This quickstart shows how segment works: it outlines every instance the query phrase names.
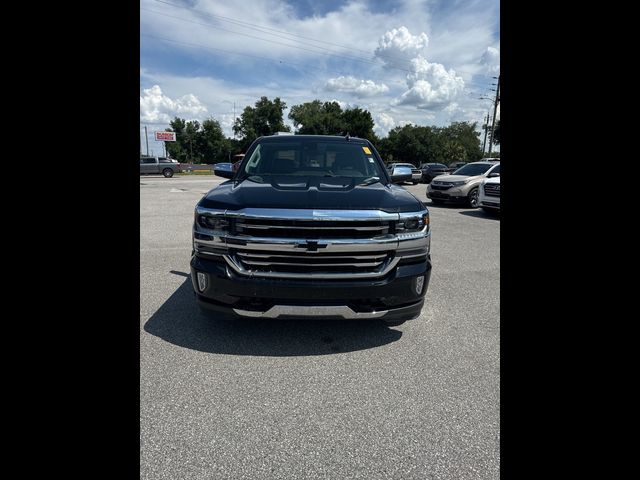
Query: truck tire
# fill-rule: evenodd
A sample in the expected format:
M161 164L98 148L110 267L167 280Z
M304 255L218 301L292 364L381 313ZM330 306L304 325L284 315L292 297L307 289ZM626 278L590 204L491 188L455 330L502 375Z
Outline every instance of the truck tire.
M478 199L478 187L474 187L469 193L467 197L467 201L469 206L472 208L476 208L479 206Z
M172 169L168 168L165 168L162 172L165 178L170 178L172 177L174 173Z

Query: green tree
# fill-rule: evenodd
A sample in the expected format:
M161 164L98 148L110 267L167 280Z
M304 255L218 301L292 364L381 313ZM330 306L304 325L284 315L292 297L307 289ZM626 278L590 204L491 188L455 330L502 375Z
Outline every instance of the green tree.
M448 165L455 162L467 161L467 152L463 145L455 141L445 141L442 151L442 162Z
M201 163L203 155L199 147L201 147L202 143L200 139L200 123L196 120L187 122L183 133L184 143L184 149L186 153L187 161L191 163Z
M383 157L388 161L391 157L394 162L402 162L411 163L418 167L421 163L436 162L440 149L439 140L437 134L439 130L434 127L426 127L409 124L404 126L392 129L387 137L378 142L379 146L377 148Z
M289 113L288 118L292 120L297 132L301 134L322 135L338 135L342 133L344 129L344 124L342 116L343 112L340 106L337 102L325 102L324 104L318 99L313 101L293 106Z
M350 136L358 137L367 139L373 142L377 139L373 131L374 126L374 122L369 111L358 108L352 108L344 111L342 115L344 126L344 130L350 134Z
M202 130L199 135L198 152L202 157L206 163L214 163L228 161L230 150L230 143L225 137L219 122L212 117L202 122Z
M477 122L453 122L450 126L442 128L439 133L440 139L440 153L443 163L450 163L445 155L445 151L448 152L447 155L451 155L452 149L451 143L456 144L462 147L466 153L466 161L475 161L482 158L482 153L480 137L480 133L476 131L477 126Z
M246 106L241 116L234 122L233 131L241 136L241 140L242 150L246 150L251 143L257 138L261 136L268 136L280 131L290 131L290 128L284 124L283 117L283 112L287 105L277 96L272 102L265 95L255 103L255 107Z

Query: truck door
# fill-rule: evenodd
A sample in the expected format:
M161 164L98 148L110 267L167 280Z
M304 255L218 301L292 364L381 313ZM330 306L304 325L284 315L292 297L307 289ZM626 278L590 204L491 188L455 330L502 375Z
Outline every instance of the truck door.
M159 173L158 166L158 162L157 158L153 157L147 157L141 159L140 169L140 173L143 174Z

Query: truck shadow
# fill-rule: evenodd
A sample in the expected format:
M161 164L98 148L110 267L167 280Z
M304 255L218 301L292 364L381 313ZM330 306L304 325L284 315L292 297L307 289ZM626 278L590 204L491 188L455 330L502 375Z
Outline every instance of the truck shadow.
M451 203L445 203L437 204L429 201L427 202L422 201L423 205L429 209L433 208L440 209L450 209L452 210L464 208L471 208L463 204Z
M486 212L483 210L479 209L477 210L471 210L463 211L459 212L460 214L472 217L482 218L496 220L500 220L500 214L496 212L497 213L490 212Z
M182 347L209 353L260 356L296 356L323 355L362 350L382 346L399 340L402 335L401 331L388 327L378 320L305 320L239 319L215 313L202 313L195 301L190 275L178 272L171 272L187 277L181 285L171 296L149 319L144 326L145 331L168 342Z

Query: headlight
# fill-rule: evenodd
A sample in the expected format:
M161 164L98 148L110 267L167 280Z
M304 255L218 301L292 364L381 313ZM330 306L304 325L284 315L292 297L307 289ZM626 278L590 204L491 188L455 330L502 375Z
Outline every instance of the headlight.
M221 217L217 217L206 215L198 215L198 225L204 228L218 231L223 230L227 230L229 225L229 221L225 218Z
M429 228L429 214L425 212L421 212L420 214L413 216L408 215L406 217L403 215L397 225L396 230L399 234L421 231L426 225L428 232Z
M224 216L222 211L204 211L197 208L195 212L195 217L194 219L197 226L205 229L225 232L228 231L229 225L229 219Z
M468 182L464 181L458 181L454 182L451 182L454 187L457 186L461 186L466 184Z

